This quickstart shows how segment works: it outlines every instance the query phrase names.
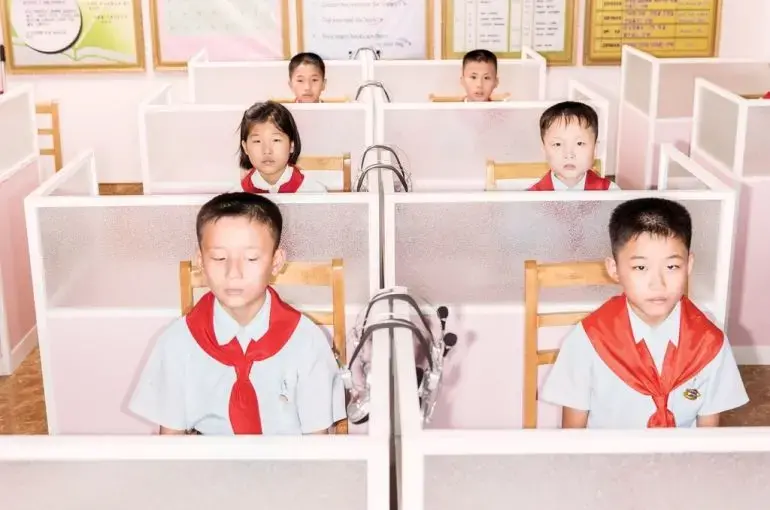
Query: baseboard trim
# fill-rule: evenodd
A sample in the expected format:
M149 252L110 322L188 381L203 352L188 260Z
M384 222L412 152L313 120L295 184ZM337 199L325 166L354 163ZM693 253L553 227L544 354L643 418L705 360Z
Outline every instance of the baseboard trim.
M770 365L770 346L731 346L738 365Z
M38 343L38 335L36 326L35 325L13 349L12 349L10 357L10 374L13 374L15 371L34 349Z
M99 183L99 191L100 195L143 195L143 184L140 182L126 182L124 183Z

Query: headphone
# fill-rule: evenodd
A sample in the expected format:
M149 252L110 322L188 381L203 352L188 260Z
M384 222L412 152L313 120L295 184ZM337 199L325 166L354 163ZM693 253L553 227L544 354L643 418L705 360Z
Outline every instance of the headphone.
M387 102L391 104L391 99L389 94L387 90L382 82L373 80L369 80L360 85L357 91L355 98L356 102L358 100L362 90L370 86L378 87L382 90Z
M365 310L362 325L362 332L347 367L341 369L343 382L348 390L353 388L351 368L361 352L364 345L368 342L375 331L382 329L408 329L414 334L427 353L428 368L417 367L418 397L424 422L429 422L435 406L443 365L443 359L457 342L457 336L452 333L446 333L446 320L448 316L448 309L442 305L435 311L441 326L441 340L436 342L430 324L414 298L402 286L380 291L370 300ZM382 315L384 316L369 325L369 316L374 303L387 299L403 301L420 316L420 326L410 320L397 317L391 312ZM348 406L348 419L355 424L367 422L369 413L369 382L368 365L364 363L365 382L366 388L363 397L353 399Z
M361 47L355 50L355 52L349 50L348 53L349 59L354 60L358 57L358 54L362 51L371 51L375 60L379 60L381 55L381 51L371 46L367 47Z
M359 167L362 169L359 174L356 185L354 189L358 192L362 191L365 177L369 171L376 169L384 169L392 171L395 174L402 186L402 191L409 192L409 187L407 175L399 156L393 148L387 145L381 144L375 144L366 148L362 154ZM374 163L364 168L364 163L366 155L373 149L383 150L389 152L392 156L398 168L392 165L379 162Z

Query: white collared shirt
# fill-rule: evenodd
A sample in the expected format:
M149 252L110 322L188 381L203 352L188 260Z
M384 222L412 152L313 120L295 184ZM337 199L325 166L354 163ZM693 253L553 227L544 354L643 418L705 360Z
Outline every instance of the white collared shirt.
M592 428L646 428L648 420L655 412L656 408L651 397L643 395L630 387L613 372L596 353L580 322L565 339L556 360L540 393L540 399L552 404L589 412L587 427ZM696 427L696 416L706 416L723 412L742 406L748 402L748 397L726 336L721 351L703 370L690 380L672 391L668 400L668 408L675 416L677 427ZM651 327L645 323L628 307L628 311L634 339L637 343L644 340L660 373L669 341L678 346L681 311L678 304L667 319L657 327ZM684 395L686 389L698 389L699 397L694 400L687 399Z
M578 183L571 187L568 186L557 177L555 173L551 169L551 178L553 183L554 191L566 191L585 190L586 173ZM610 180L609 190L620 190L619 186L615 183Z
M230 394L237 377L234 368L220 363L208 355L192 337L184 317L179 317L161 334L144 368L129 405L132 412L153 423L175 430L196 430L205 435L233 435L228 413ZM258 396L263 435L300 435L324 430L345 417L345 400L343 384L328 339L320 328L303 315L291 338L277 354L265 360L254 362L249 378ZM245 351L251 339L260 339L268 330L271 298L268 292L266 302L255 318L245 327L241 327L223 308L217 299L214 306L214 332L220 345L228 344L235 336Z
M275 184L269 184L261 175L258 170L253 172L251 178L253 185L259 189L265 190L269 193L278 193L280 186L286 183L291 179L294 170L291 166L287 166L285 170L281 175ZM320 193L329 192L323 184L307 175L307 172L303 172L304 180L296 192L311 192ZM237 189L240 191L242 190L240 184Z

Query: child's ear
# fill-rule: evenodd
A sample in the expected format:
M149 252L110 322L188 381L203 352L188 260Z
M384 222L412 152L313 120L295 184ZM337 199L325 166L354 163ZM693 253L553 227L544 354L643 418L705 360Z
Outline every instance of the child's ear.
M694 255L691 251L688 256L687 263L687 272L688 276L690 275L692 270L694 266Z
M610 256L605 258L605 268L607 272L611 279L617 283L619 283L619 279L617 271L617 265L615 260L613 256Z
M283 268L285 264L285 253L283 249L279 247L276 250L274 254L273 259L271 270L271 273L273 277L277 276Z
M197 250L196 257L196 265L198 268L202 268L202 253L199 246Z

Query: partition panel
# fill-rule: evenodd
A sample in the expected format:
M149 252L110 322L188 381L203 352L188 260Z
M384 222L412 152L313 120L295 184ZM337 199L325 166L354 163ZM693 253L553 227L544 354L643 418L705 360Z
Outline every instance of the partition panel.
M0 152L0 172L9 169L30 156L39 152L34 93L32 86L20 86L13 88L0 96L0 141L2 145Z

